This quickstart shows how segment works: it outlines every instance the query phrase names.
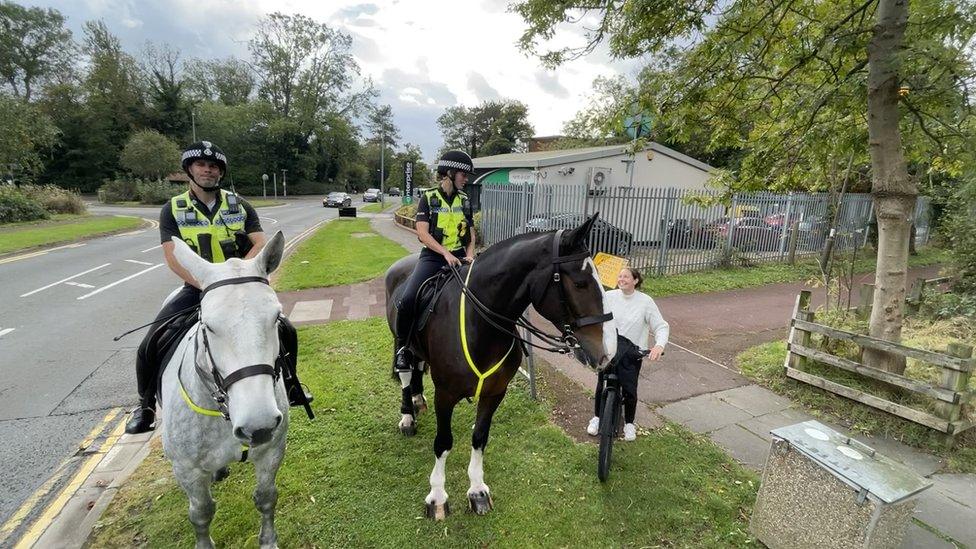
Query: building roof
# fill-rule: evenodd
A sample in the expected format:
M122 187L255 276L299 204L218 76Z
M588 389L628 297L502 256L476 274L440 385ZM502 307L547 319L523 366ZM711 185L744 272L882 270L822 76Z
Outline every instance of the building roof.
M574 149L550 150L533 152L504 154L477 158L473 159L475 169L522 168L536 169L576 162L603 158L625 154L629 145L625 144ZM706 172L714 171L712 167L700 161L657 143L652 142L645 149L667 156Z

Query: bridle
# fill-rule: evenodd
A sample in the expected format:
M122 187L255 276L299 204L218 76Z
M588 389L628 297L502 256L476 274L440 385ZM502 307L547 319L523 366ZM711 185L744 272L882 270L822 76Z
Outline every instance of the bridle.
M207 332L214 332L202 320L202 306L198 319L198 329L194 335L194 364L197 375L206 386L217 406L221 416L226 420L230 420L228 404L228 390L233 384L246 378L261 375L271 375L275 384L281 375L281 369L277 360L275 366L267 364L253 364L238 369L225 376L221 375L211 350ZM206 293L222 286L257 282L268 285L269 281L265 277L253 276L245 276L226 279L214 283L201 290L201 303ZM201 339L208 364L201 365L198 359Z
M541 302L552 286L556 286L561 309L569 321L557 327L562 333L558 336L547 333L530 321L524 314L514 320L493 311L479 300L467 286L456 267L451 269L454 277L460 285L462 291L475 306L476 311L494 328L512 337L525 345L529 345L543 350L568 354L581 347L579 341L574 332L584 327L609 321L613 318L612 312L596 315L576 316L562 282L563 273L560 268L562 264L577 261L584 261L590 257L588 252L562 256L558 254L564 228L554 232L551 248L551 276L545 286L537 292L538 298L532 302ZM539 345L500 325L499 322L512 323L532 334L549 346Z

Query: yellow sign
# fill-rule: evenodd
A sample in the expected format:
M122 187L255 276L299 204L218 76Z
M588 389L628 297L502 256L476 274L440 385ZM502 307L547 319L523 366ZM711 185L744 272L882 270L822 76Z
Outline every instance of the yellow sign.
M609 288L615 288L617 284L617 278L621 270L628 265L627 259L601 252L594 257L594 264L596 265L600 280L603 285Z

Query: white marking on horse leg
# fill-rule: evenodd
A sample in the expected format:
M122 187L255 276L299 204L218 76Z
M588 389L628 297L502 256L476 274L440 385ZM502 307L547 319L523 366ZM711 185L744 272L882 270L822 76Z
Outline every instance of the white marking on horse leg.
M398 374L401 382L401 388L405 388L410 386L412 378L412 371L407 371L405 372L401 372Z
M446 460L450 450L444 452L441 456L435 459L435 464L430 477L431 490L425 499L426 503L431 504L442 505L447 502L448 496L445 489L446 473Z
M410 414L402 414L401 420L398 425L401 429L410 426L414 424L414 417Z
M483 459L483 449L478 449L472 448L468 469L468 473L470 482L470 487L467 493L469 497L476 494L483 493L487 494L490 493L488 486L484 482Z
M602 338L606 354L608 360L613 358L616 353L617 336L615 326L613 322L604 322L602 325ZM584 262L584 270L587 265L591 268L591 273L601 294L603 309L604 314L611 312L602 283L599 278L598 272L591 258L587 258Z

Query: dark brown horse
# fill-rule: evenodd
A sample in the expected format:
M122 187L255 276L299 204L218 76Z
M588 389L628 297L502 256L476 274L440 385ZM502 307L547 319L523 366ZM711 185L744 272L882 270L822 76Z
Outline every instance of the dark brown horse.
M446 458L453 445L451 422L454 407L463 398L477 398L477 409L468 474L470 479L469 506L475 513L486 514L492 507L490 492L483 478L483 460L492 418L522 360L522 344L515 339L516 322L530 304L563 332L553 342L591 365L602 369L615 353L616 337L602 287L587 248L588 237L596 215L579 227L564 231L523 234L492 246L447 282L427 324L410 343L417 358L428 364L435 388L434 402L438 428L434 443L435 464L430 478L431 490L426 499L428 516L440 520L449 512L444 484ZM415 367L412 373L402 375L401 431L409 435L415 432L415 405L422 402L421 369ZM400 259L386 272L387 312L391 332L395 326L397 288L407 279L417 261L416 255ZM462 280L468 288L467 295L462 291Z

